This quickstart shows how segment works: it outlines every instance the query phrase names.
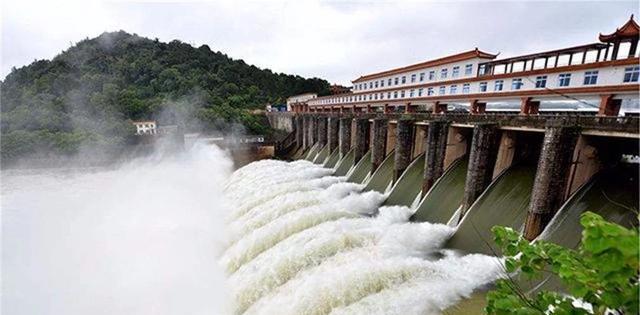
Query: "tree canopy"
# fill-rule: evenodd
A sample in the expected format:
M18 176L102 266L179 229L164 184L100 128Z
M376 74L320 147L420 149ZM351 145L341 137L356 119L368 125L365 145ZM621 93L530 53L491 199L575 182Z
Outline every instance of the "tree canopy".
M329 93L328 81L316 78L307 79L299 76L277 73L246 64L243 60L235 60L220 52L213 51L206 45L195 47L177 40L165 43L121 31L103 34L93 39L85 39L50 60L39 60L11 72L0 85L1 132L3 137L1 152L4 159L16 158L43 150L66 154L74 153L81 144L90 143L103 146L122 146L134 132L131 120L154 119L160 124L180 124L187 130L228 129L229 124L242 124L249 133L261 133L265 131L257 116L248 113L253 109L261 108L268 103L282 103L289 96L305 92Z

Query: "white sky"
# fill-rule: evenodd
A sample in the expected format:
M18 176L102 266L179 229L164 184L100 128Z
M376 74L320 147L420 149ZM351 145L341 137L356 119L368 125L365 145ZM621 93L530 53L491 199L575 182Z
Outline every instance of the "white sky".
M260 67L307 77L317 76L333 82L347 85L360 75L418 62L477 47L491 53L500 52L502 57L595 42L599 32L610 33L627 21L630 15L639 11L637 1L582 2L482 1L295 1L178 1L2 0L2 61L0 77L4 78L13 67L23 66L37 59L50 59L79 40L94 37L105 31L123 30L163 41L177 39L197 46L205 44L232 57Z

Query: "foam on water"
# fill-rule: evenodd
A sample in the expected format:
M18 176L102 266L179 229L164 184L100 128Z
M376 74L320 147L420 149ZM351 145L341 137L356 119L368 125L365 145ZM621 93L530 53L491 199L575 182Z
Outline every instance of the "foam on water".
M314 189L307 191L299 191L283 194L272 199L251 209L243 215L231 222L229 226L230 241L234 242L241 238L248 233L287 213L306 207L321 204L326 204L337 201L345 197L350 193L362 190L362 185L351 183L342 182L331 185L326 189Z
M494 257L479 255L456 256L448 253L440 260L440 249L455 231L453 227L436 224L407 222L413 210L402 206L380 207L386 196L373 191L362 193L362 185L343 182L344 178L329 177L331 171L305 161L288 163L279 161L263 161L248 165L234 174L226 190L235 204L235 209L230 217L231 243L220 260L230 275L229 281L235 298L234 312L238 314L367 314L424 314L437 313L472 293L474 289L491 282L501 275L500 261Z
M367 192L362 194L352 194L336 202L310 206L302 208L296 211L287 213L262 226L251 232L227 249L221 261L229 272L233 272L256 256L289 236L324 222L345 218L355 217L360 214L373 213L385 198L382 194L375 192Z

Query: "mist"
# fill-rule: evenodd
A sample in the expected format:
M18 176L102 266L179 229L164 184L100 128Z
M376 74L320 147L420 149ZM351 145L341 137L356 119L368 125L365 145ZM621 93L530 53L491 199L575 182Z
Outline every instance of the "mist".
M44 170L10 170L2 172L2 314L213 314L228 313L229 308L225 275L217 261L224 243L224 217L228 211L221 187L232 170L233 163L226 152L214 146L196 145L187 152L171 157L151 156L131 161L117 167Z

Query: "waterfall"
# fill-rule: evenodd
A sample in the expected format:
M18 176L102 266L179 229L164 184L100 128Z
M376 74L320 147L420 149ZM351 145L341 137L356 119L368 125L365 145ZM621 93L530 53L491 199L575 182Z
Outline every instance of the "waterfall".
M346 182L344 177L332 176L333 171L305 161L290 162L266 160L250 164L236 171L225 186L225 193L232 209L228 217L229 243L219 262L229 275L229 282L234 298L234 313L242 314L436 314L471 294L476 289L493 281L502 275L501 260L495 257L477 254L463 256L441 248L455 232L455 228L441 224L408 222L414 211L404 206L381 206L388 196L375 191L363 191L363 185Z

